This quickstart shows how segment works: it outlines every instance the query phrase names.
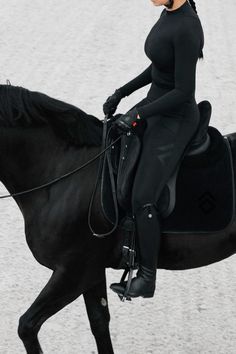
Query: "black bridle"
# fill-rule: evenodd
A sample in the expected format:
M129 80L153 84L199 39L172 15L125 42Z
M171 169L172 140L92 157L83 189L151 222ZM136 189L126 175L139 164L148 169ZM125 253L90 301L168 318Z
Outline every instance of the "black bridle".
M94 190L92 194L89 207L88 218L88 224L94 236L99 237L103 237L107 235L112 233L116 228L118 224L118 212L117 201L115 197L115 187L113 173L111 176L111 163L109 157L107 156L109 167L110 174L114 201L116 216L116 221L114 226L110 232L103 234L98 234L93 231L90 221L91 211L92 204L97 186L98 180L100 175L102 163L106 158L102 159L102 155L110 148L121 139L121 135L110 144L106 147L107 127L107 123L108 115L106 115L103 124L102 148L102 151L95 156L91 159L82 165L69 172L64 174L59 177L55 178L48 182L32 188L18 192L4 195L0 196L0 200L1 199L23 195L45 188L54 184L62 180L67 177L68 177L81 170L100 157L99 168L96 181Z

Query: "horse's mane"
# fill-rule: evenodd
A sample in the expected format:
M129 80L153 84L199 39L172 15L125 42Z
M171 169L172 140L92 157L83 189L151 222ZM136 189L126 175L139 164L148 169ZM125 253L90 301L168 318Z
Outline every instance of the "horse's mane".
M70 143L80 146L100 146L102 138L102 126L103 124L99 119L92 115L87 114L77 107L49 96L40 92L35 91L31 91L23 87L8 84L4 85L0 85L0 125L6 127L27 127L38 126L47 124L51 126L55 133Z

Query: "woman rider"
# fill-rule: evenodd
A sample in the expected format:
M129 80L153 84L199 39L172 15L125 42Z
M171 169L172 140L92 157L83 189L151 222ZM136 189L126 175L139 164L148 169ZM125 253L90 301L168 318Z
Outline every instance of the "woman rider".
M142 149L132 189L132 210L135 221L137 234L140 265L136 276L132 281L127 296L134 297L150 297L154 296L156 277L157 259L160 246L161 232L161 219L158 211L157 202L163 188L175 169L188 144L196 131L200 119L198 107L195 98L195 84L196 66L198 58L203 58L204 35L200 20L197 14L194 0L151 0L155 6L165 6L158 20L152 28L146 39L144 49L151 63L142 73L126 84L115 91L113 95L108 97L103 106L104 114L113 114L122 98L129 95L136 90L151 83L147 96L126 113L117 118L113 124L119 130L126 131L135 130L134 126L142 120L146 120L146 128L142 137ZM124 294L126 282L112 284L111 289L119 294Z

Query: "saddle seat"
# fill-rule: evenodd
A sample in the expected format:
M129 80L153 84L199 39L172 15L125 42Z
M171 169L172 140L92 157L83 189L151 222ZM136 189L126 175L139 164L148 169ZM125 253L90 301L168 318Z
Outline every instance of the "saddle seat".
M185 190L188 183L187 174L189 179L189 195L194 188L193 183L199 184L202 177L202 185L208 183L208 191L200 190L200 186L198 192L206 198L206 194L210 194L211 198L218 197L225 200L223 211L229 211L221 219L222 223L215 227L222 228L232 215L232 192L233 184L232 168L228 148L225 140L217 129L213 127L209 127L209 123L212 111L211 103L205 99L198 104L200 115L199 125L194 135L187 146L175 170L164 187L160 196L157 202L158 209L163 220L163 231L169 229L172 221L172 229L176 229L178 222L174 211L176 204L176 181L180 179L179 186L179 191L183 183ZM112 171L115 180L117 192L116 195L121 219L128 214L132 215L131 198L132 185L141 149L141 140L138 134L123 134L118 144L112 145L110 152ZM102 172L101 187L101 203L103 212L106 217L111 223L115 224L114 201L114 196L112 192L108 162L104 161ZM228 171L229 179L223 196L217 187L210 193L210 183L209 176L212 175L214 168L220 168ZM192 199L187 199L188 196L182 190L179 199L179 210L182 206L182 199L187 203L192 203ZM215 182L212 184L216 187L220 182L221 175L214 170ZM107 144L111 144L115 136L107 136ZM207 219L202 223L201 227L207 229ZM208 181L204 180L207 171L209 172ZM198 180L193 182L193 179L198 176ZM219 159L224 155L224 161ZM219 163L225 164L222 168ZM215 165L212 165L213 160L215 160ZM198 222L193 220L196 226ZM183 192L185 195L185 200L183 197ZM220 211L216 209L216 214ZM185 215L187 209L184 209ZM226 194L228 199L225 199ZM202 174L202 167L204 172ZM217 217L215 213L214 218Z

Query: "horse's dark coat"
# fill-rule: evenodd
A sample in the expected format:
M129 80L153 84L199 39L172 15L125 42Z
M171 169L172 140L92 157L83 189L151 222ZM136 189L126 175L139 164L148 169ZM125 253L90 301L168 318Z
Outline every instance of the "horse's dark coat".
M26 239L34 256L39 262L53 271L51 278L35 301L22 317L19 324L19 335L25 346L27 353L36 354L41 352L37 336L40 327L46 320L83 293L92 330L95 337L99 354L113 354L109 331L109 313L107 301L105 271L106 267L116 266L119 256L119 245L121 237L118 228L114 234L102 240L92 236L87 223L87 215L89 202L96 178L99 161L98 159L80 172L57 183L48 188L15 198L24 218ZM11 193L21 191L49 181L81 165L101 151L102 122L71 105L51 98L43 94L8 85L0 85L0 179ZM236 232L235 222L231 229L223 234L199 239L193 234L187 242L194 258L202 257L202 264L209 264L215 260L208 255L215 252L217 260L224 258L235 252L236 245L232 241ZM170 252L164 255L173 269L189 268L184 256L185 249L181 254L182 245L186 245L186 236L166 235L163 241ZM99 193L97 193L94 204L93 225L97 232L107 232L111 228L101 211ZM177 260L179 264L170 263L174 251Z
M0 125L7 127L34 127L49 124L57 134L72 144L79 146L100 146L102 137L102 122L92 115L89 115L74 105L64 102L37 91L31 91L25 88L19 86L5 85L0 85Z

